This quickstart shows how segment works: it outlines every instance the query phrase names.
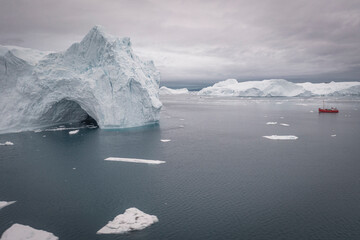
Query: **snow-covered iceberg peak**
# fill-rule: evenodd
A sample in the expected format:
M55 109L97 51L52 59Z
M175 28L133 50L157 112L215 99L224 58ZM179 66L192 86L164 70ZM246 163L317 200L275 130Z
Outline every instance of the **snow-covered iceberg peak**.
M0 111L2 115L0 122L0 133L28 130L32 130L39 127L53 124L80 121L90 117L96 120L100 128L123 128L139 126L153 123L159 120L159 113L162 105L159 99L159 92L160 74L152 61L142 61L133 52L129 38L118 38L105 33L101 26L94 26L81 42L72 44L66 51L54 53L41 53L27 49L17 48L15 53L12 47L0 47Z
M235 79L229 79L217 83L212 86L205 88L198 92L199 95L235 96L243 96L266 97L276 96L277 97L311 96L326 95L333 96L356 95L360 95L360 82L353 82L309 83L293 83L283 79L274 79L258 81L253 81L239 82Z

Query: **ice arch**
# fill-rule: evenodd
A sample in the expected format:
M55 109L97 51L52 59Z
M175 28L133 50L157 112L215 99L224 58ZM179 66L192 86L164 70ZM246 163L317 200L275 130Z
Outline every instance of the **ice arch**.
M67 99L63 99L51 105L39 119L39 123L44 126L49 125L65 123L87 122L91 122L97 125L96 116L92 113L88 113L83 109L91 109L88 107L82 107L75 101Z

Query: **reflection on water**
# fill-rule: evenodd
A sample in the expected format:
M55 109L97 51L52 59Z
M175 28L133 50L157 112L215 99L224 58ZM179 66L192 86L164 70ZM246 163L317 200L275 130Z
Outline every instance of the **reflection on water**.
M0 200L16 200L16 203L0 210L0 234L14 223L20 223L51 232L62 239L275 239L360 239L359 203L360 141L360 103L359 99L335 100L340 114L318 114L317 109L322 100L316 99L289 99L285 98L269 99L223 98L188 96L168 96L161 98L164 104L160 123L156 125L119 131L83 128L76 135L69 135L67 130L34 132L0 135L0 142L11 141L14 146L0 146ZM159 218L159 222L144 230L125 235L111 236L95 235L97 231L109 221L129 207L135 207ZM156 165L103 161L108 157L115 157L164 160L164 164ZM292 141L267 140L261 136L294 135L299 138ZM286 123L290 126L266 125L267 122ZM172 139L163 143L161 139Z

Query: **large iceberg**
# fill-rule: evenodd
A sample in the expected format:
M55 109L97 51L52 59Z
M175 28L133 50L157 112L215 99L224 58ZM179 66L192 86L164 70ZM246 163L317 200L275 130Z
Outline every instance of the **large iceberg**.
M199 95L231 96L265 97L271 97L269 96L280 97L311 96L337 96L360 95L360 82L341 82L319 83L312 83L308 82L304 83L293 83L283 79L274 79L259 81L253 81L239 82L235 79L230 79L216 83L212 86L205 88L198 92Z
M32 130L40 127L62 123L81 121L90 117L96 121L100 128L119 128L134 127L153 123L158 121L162 104L159 99L159 93L160 73L155 67L152 61L142 61L133 52L129 38L117 38L107 34L98 26L94 26L80 43L75 43L64 52L51 53L11 46L0 46L0 133Z

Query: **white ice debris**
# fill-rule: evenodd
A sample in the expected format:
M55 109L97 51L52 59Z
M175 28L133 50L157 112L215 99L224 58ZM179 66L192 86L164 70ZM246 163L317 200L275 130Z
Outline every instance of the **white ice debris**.
M336 134L332 134L334 135L331 135L331 137L336 137Z
M119 215L115 217L113 221L109 221L107 225L100 229L97 233L98 234L121 234L137 230L141 230L159 221L157 217L153 215L149 215L143 212L136 208L128 208L124 213Z
M8 201L10 202L4 201L0 201L0 209L10 205L16 202L17 201Z
M165 163L165 161L157 160L138 159L134 158L123 158L113 157L109 157L103 160L108 161L117 161L124 162L137 163L154 164L160 164Z
M168 139L162 139L159 141L164 142L170 142L172 140Z
M0 133L34 130L51 125L81 121L90 116L97 122L100 128L123 128L140 126L157 122L160 116L161 103L159 99L159 90L160 74L152 61L143 61L133 52L129 38L117 38L107 34L97 25L90 30L81 42L72 44L67 50L54 53L46 53L34 50L17 47L0 46L0 107L1 111L0 126Z
M72 130L74 131L69 131L69 135L73 135L78 133L80 131L78 130Z
M265 124L270 125L276 125L278 123L276 122L268 122Z
M217 83L212 86L205 88L198 92L199 95L235 96L247 96L264 97L279 96L283 97L306 96L314 96L327 95L332 96L355 95L360 95L360 82L341 82L319 83L312 83L308 82L304 83L293 83L283 79L274 79L258 81L253 81L239 82L235 79L229 79Z
M6 143L0 143L0 146L9 146L14 145L14 143L9 141L4 142Z
M288 124L284 123L280 123L280 125L285 126L291 126Z
M298 139L298 137L293 135L273 135L269 136L262 136L265 138L273 140L294 140Z
M162 86L159 91L160 95L173 95L184 94L188 94L189 92L187 88L175 89L168 88L164 86Z
M41 230L35 229L29 226L25 225L18 224L14 224L4 232L0 240L58 240L58 236L57 238L54 234Z

